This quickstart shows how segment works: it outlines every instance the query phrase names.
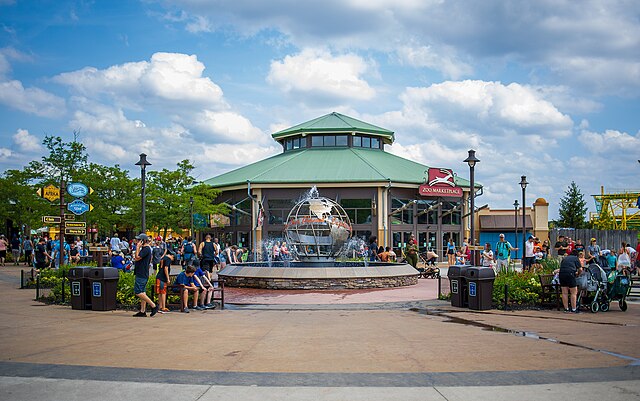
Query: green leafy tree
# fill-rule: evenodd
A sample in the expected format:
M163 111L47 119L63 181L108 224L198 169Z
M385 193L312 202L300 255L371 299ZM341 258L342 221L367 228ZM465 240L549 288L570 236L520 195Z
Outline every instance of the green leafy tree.
M86 169L79 170L76 175L76 179L94 190L92 194L86 200L94 206L93 211L84 215L91 226L96 226L100 235L110 235L114 232L132 230L136 228L136 215L139 211L140 206L135 202L138 198L134 195L139 191L139 182L129 177L129 171L121 169L119 165L111 166L106 166L94 163L90 163Z
M59 184L60 180L74 180L75 176L81 171L86 169L88 157L85 146L77 140L78 133L74 131L74 139L70 142L64 142L61 137L46 136L42 143L49 152L49 154L42 157L41 161L34 161L30 162L26 169L31 175L34 180L41 180L47 183Z
M32 180L31 175L28 171L22 170L6 170L0 178L0 199L4 199L3 206L0 210L0 217L2 221L11 220L15 225L20 227L25 226L25 230L23 234L29 233L32 228L42 227L41 216L49 213L52 208L48 202L37 195L35 186L31 185Z
M178 231L190 227L190 197L194 198L194 213L201 214L214 214L227 212L225 207L214 203L215 198L219 195L220 191L195 182L191 173L195 167L188 160L183 160L177 164L177 169L173 170L164 169L160 171L148 171L147 176L147 205L146 203L148 225L156 228L166 236L168 229Z
M577 185L572 181L567 190L564 197L560 199L559 218L556 224L560 227L573 228L579 229L587 226L585 219L587 210L586 202L583 195Z

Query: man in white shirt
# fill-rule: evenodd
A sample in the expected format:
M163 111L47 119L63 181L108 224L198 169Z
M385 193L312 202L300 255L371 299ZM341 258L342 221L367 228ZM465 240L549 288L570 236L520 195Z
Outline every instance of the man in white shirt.
M523 260L523 270L526 271L530 270L535 260L534 247L534 242L535 238L533 235L529 235L527 242L525 244L525 254Z
M114 234L110 241L110 247L111 251L120 251L120 240L117 233L114 233Z

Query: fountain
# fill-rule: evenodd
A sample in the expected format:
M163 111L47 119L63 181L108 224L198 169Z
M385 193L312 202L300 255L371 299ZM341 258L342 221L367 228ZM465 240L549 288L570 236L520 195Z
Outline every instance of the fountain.
M284 238L290 249L291 260L272 260L270 256L272 244L266 246L267 257L265 262L248 262L228 265L218 273L219 277L225 280L225 286L279 289L352 289L397 287L417 284L418 271L406 263L372 262L348 259L347 251L354 248L351 223L348 216L339 204L328 198L320 197L315 187L290 210L284 230Z

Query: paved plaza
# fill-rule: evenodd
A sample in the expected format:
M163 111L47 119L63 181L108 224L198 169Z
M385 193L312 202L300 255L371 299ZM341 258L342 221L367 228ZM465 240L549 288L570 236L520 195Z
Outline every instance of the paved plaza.
M585 399L627 400L640 398L640 303L631 300L628 312L621 312L614 303L608 313L565 314L554 310L482 311L452 308L449 303L436 300L437 280L422 280L414 287L384 290L321 292L313 293L226 289L226 309L183 314L175 312L144 319L133 319L131 311L94 312L73 310L64 306L49 306L33 301L34 290L18 290L19 268L7 267L0 270L0 357L0 399L23 400L165 399L170 400L361 400L490 400Z

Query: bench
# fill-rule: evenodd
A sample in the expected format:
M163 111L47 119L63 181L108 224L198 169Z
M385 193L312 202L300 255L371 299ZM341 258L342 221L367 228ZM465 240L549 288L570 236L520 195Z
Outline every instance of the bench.
M168 297L171 295L180 295L180 311L184 310L183 309L183 298L182 300L183 293L182 289L185 285L176 284L175 282L178 275L170 275L170 280L167 286L167 305L169 305ZM213 302L220 301L220 308L224 310L224 280L210 280L214 288L212 297L211 301Z
M541 292L540 296L541 300L541 304L553 306L554 304L559 311L561 307L561 294L560 285L552 283L555 274L540 274L538 275L541 286Z

